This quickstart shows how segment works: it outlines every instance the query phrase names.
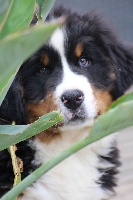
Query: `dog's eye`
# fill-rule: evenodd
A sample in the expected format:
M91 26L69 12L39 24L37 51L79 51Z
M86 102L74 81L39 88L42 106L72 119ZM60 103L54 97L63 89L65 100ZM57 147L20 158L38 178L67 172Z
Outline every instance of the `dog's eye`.
M91 66L91 61L86 57L81 57L78 62L79 66L82 68L89 68L87 67Z
M40 75L46 73L47 73L47 69L45 67L41 67L40 69L36 74L36 75Z

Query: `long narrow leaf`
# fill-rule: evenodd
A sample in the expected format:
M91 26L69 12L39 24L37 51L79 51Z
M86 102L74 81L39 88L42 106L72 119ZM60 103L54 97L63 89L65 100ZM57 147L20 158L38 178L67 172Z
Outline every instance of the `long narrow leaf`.
M14 79L15 75L17 72L17 67L16 69L10 70L10 68L7 72L7 76L5 72L5 75L3 75L3 79L1 80L0 81L0 85L1 83L0 88L0 106L2 102L5 97L8 90L10 86ZM0 75L1 77L2 75L3 74Z
M109 109L115 108L116 106L124 102L126 102L132 100L133 100L133 93L128 93L130 94L124 95L123 96L119 98L111 104L110 108Z
M122 130L122 129L133 125L133 111L132 113L133 107L133 100L129 100L131 101L127 101L120 104L114 108L109 110L104 114L99 117L95 122L93 127L90 132L90 137L98 137L100 136L101 138L107 136L107 135L117 131Z
M1 39L10 34L16 31L22 29L20 30L27 28L27 27L30 23L33 17L34 10L35 4L35 0L16 0L11 0L11 1L5 16L4 17L2 23L1 21L0 30L0 39Z
M59 24L55 23L50 23L52 24L47 24L39 26L34 27L30 27L28 30L20 32L15 33L7 37L0 41L0 106L8 90L10 84L13 79L14 74L25 59L26 59L38 49L50 36L54 30L58 27L59 27Z
M129 101L119 105L115 108L108 111L97 119L95 122L93 127L90 132L90 136L86 137L85 139L59 154L59 155L45 164L44 164L27 177L19 184L13 189L6 194L1 200L11 200L13 199L20 194L29 186L33 183L44 174L54 167L56 165L71 155L90 144L101 139L106 136L129 126L133 126L133 112L129 112L133 109L133 101Z
M39 7L38 16L39 20L41 17L43 22L44 22L47 16L54 4L56 0L37 0L37 3Z
M45 130L62 120L62 118L63 117L59 116L59 112L52 112L48 114L41 117L35 122L31 124L25 125L14 125L16 126L8 125L1 125L0 128L0 150L7 148L12 145L18 143L31 137Z
M81 142L76 144L68 149L64 151L56 157L45 164L44 164L32 173L22 181L15 187L11 190L5 195L0 199L3 200L12 200L17 196L22 193L25 189L33 183L44 174L54 167L54 166L58 164L66 158L73 154L87 145L92 143L96 140L93 138L89 139L89 138L84 139L86 140L81 141Z

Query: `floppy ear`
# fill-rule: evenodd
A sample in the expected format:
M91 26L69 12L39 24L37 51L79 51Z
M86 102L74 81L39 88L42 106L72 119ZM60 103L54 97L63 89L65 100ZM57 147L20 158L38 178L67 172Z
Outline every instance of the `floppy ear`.
M127 89L133 84L133 48L125 46L117 39L115 35L113 35L112 31L109 30L111 29L105 29L104 33L103 31L102 34L102 44L104 44L103 49L106 56L108 57L115 68L116 78L114 88L112 92L113 92L113 96L115 100L117 98L124 94Z
M133 48L132 50L127 48L122 45L118 43L115 43L111 48L111 59L115 65L116 69L116 80L115 84L114 91L116 98L124 94L127 89L133 84Z
M115 81L114 86L112 92L111 90L113 98L115 99L119 97L124 94L127 89L133 84L133 46L132 48L122 44L121 42L116 35L112 32L112 28L109 28L105 20L100 16L94 13L91 18L91 27L93 35L95 35L96 41L96 42L99 46L99 47L102 51L104 55L110 62L111 63L115 73ZM95 23L97 25L94 27Z
M9 123L7 122L12 123L14 120L16 124L22 124L20 125L26 124L26 114L24 102L22 93L21 88L21 86L19 82L19 78L18 75L17 75L12 84L2 104L0 108L0 124L7 124Z

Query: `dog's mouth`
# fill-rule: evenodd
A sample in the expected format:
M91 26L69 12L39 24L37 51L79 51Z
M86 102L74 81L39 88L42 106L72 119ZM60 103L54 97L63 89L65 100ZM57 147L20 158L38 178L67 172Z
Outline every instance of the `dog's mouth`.
M60 126L67 125L75 125L79 124L84 123L85 119L86 121L87 115L84 109L78 109L74 111L72 110L67 109L62 111L61 112L61 113L64 117L62 123L62 125Z
M84 115L79 115L78 113L70 111L68 111L64 114L61 113L61 115L65 116L64 117L62 121L54 125L53 128L56 130L63 127L64 126L76 126L76 125L84 123L86 118L85 117Z

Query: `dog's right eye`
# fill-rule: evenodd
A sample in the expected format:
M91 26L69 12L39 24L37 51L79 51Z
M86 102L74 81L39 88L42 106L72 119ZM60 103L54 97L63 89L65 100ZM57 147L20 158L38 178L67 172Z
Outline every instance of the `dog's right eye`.
M46 73L47 73L47 71L46 67L41 67L40 69L36 74L36 75L40 75Z
M86 57L82 57L78 59L80 60L78 62L79 66L83 69L87 69L90 65L91 67L91 61Z

